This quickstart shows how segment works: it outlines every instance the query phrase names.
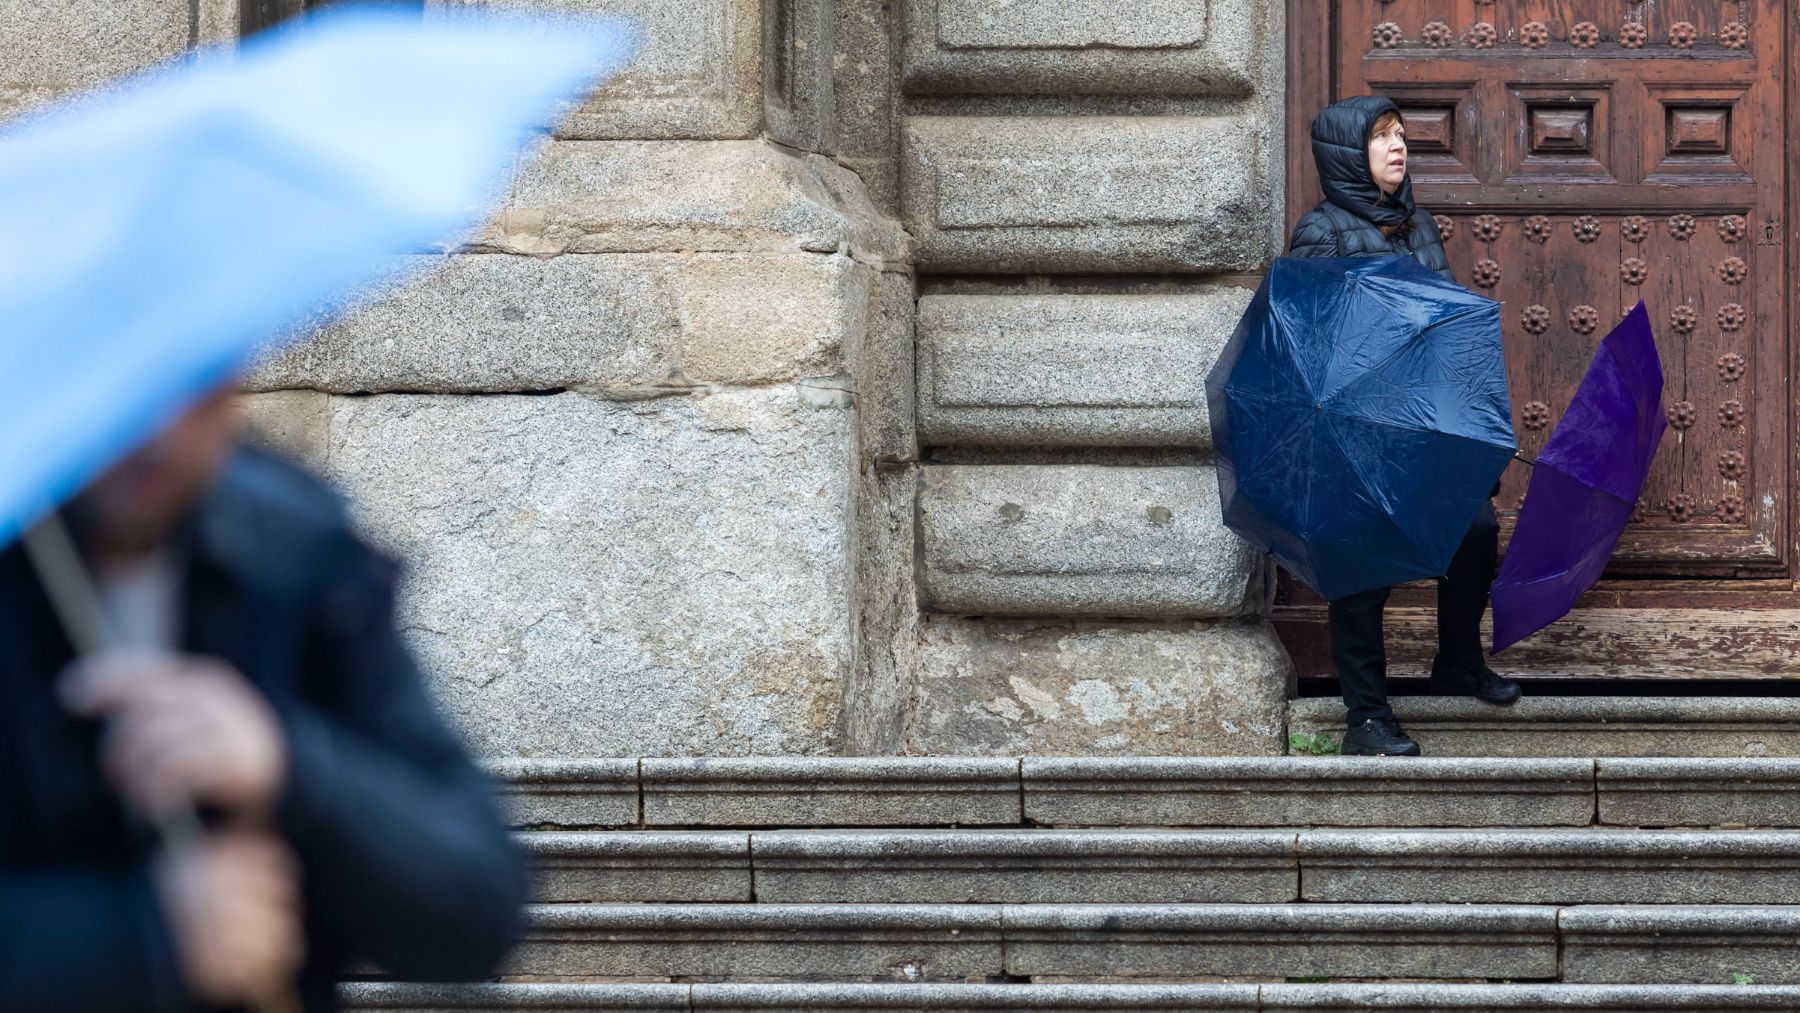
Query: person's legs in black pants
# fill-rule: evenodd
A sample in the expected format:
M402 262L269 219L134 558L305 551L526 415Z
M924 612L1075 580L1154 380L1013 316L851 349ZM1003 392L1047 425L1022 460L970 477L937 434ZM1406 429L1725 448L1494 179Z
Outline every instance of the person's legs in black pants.
M1385 683L1386 659L1383 637L1383 611L1391 589L1384 587L1356 593L1329 602L1328 623L1332 657L1348 713L1348 723L1353 729L1369 719L1391 719L1393 715L1388 703Z
M1521 695L1517 682L1497 676L1488 666L1481 635L1481 620L1488 607L1490 590L1497 570L1498 521L1491 503L1484 505L1452 560L1448 573L1438 581L1438 652L1432 666L1430 687L1438 693L1472 695L1493 703L1511 703Z

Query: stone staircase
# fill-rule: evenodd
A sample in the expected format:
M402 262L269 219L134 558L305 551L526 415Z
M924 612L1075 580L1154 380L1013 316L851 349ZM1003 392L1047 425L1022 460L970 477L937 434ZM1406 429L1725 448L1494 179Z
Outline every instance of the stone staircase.
M508 812L536 869L530 927L504 978L491 984L435 987L367 980L344 986L353 1010L1334 1010L1800 1010L1800 759L1699 757L1308 758L1071 758L804 758L511 761L494 765Z

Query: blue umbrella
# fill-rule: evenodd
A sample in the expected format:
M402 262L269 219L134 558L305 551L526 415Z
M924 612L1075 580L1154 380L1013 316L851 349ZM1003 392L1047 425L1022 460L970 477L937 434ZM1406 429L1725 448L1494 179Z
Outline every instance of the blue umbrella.
M322 14L247 41L236 54L149 72L108 95L33 118L0 137L0 412L0 546L62 501L200 394L229 379L251 352L290 322L379 274L392 255L421 249L478 221L530 130L542 130L560 109L621 65L636 44L627 22L560 20L553 31L524 19L457 19L426 24L418 16L370 8Z
M1427 270L1410 257L1276 260L1207 381L1225 523L1268 552L1327 599L1444 573L1491 488L1515 452L1497 304Z

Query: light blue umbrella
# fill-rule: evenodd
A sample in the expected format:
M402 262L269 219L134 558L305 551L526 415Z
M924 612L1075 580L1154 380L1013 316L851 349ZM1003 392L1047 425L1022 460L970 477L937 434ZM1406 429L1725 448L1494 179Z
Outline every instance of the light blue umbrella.
M417 251L479 221L530 130L544 130L566 101L576 98L623 64L635 47L635 30L625 21L472 18L424 22L419 15L371 8L319 14L248 41L238 50L143 74L112 93L37 116L0 135L0 547L64 500L201 394L227 380L254 350L307 311L379 275L393 254Z

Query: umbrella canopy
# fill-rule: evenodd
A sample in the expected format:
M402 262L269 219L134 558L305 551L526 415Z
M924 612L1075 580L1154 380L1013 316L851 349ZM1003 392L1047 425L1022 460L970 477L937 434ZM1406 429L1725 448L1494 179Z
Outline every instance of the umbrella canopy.
M1408 257L1276 260L1207 381L1225 522L1240 535L1270 551L1276 559L1327 599L1443 573L1491 488L1515 452L1497 304L1435 274Z
M382 271L393 254L418 251L478 221L531 129L543 130L560 109L622 64L635 44L627 23L561 20L554 31L520 18L451 19L426 25L418 15L370 8L318 15L247 41L236 54L150 72L106 95L32 118L0 136L0 428L0 546L71 494L201 393L228 379L251 351L291 321Z
M1602 342L1570 404L1536 461L1515 531L1491 592L1495 654L1562 617L1601 576L1644 488L1655 453L1668 426L1661 403L1665 381L1647 312L1641 300Z

